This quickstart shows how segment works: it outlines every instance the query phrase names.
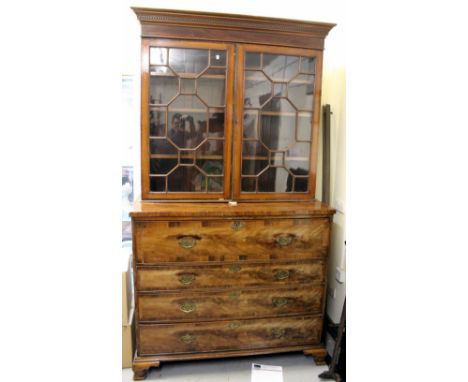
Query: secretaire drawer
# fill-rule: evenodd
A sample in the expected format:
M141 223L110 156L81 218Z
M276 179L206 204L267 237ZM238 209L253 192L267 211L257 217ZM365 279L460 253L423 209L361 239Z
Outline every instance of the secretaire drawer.
M273 317L297 314L318 314L322 312L323 286L303 286L295 288L253 289L245 290L235 289L223 291L191 292L186 291L178 293L174 292L147 294L141 294L137 296L138 316L139 322L150 321L164 322L177 321L208 320L240 318Z
M322 260L303 260L291 262L247 263L192 265L141 266L136 273L136 286L138 291L192 289L241 287L250 287L270 285L315 284L320 284L324 282L325 274L325 266Z
M136 222L134 235L137 263L144 263L207 261L224 261L314 258L318 258L323 256L328 245L329 237L329 221L326 217L315 219L287 219L253 220L158 221Z
M268 348L284 346L315 345L319 343L321 331L321 318L310 317L296 317L278 318L274 320L269 319L237 320L192 323L139 325L138 335L139 339L139 355L155 355L181 353L190 353L212 351L242 350Z

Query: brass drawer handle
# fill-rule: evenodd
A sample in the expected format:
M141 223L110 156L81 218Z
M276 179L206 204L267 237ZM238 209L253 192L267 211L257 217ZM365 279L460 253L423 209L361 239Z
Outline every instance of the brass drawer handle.
M283 337L285 333L285 329L283 328L273 328L271 331L271 335L276 339L282 338Z
M287 298L273 298L272 301L273 305L278 308L284 306L288 304L289 302Z
M293 235L285 234L280 234L282 235L278 235L275 239L278 244L283 247L291 244L293 240Z
M182 312L187 313L193 312L194 311L196 307L194 303L188 302L183 303L179 304L179 308Z
M289 276L289 271L287 270L280 270L275 273L275 278L278 280L284 280L288 278Z
M237 264L234 264L232 265L228 268L230 272L237 273L241 270L241 266Z
M189 285L193 283L195 279L195 275L191 274L184 274L186 275L181 275L179 278L179 282L184 285Z
M244 227L246 225L243 222L239 221L234 221L231 226L232 229L236 231L238 231Z
M179 237L178 242L179 246L185 249L189 249L193 248L196 244L196 238L192 236L184 236L180 238Z
M229 328L230 329L236 329L240 327L242 325L238 322L231 322L231 324L230 322L228 326Z
M184 343L189 344L193 342L195 338L193 335L189 334L186 334L180 337L180 338Z

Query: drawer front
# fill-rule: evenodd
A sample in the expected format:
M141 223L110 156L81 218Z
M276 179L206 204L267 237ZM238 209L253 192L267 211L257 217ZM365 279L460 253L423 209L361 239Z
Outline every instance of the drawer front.
M272 289L238 290L192 293L187 292L179 293L166 293L138 296L138 318L140 322L145 321L163 322L178 321L233 319L263 317L275 317L284 315L303 314L320 314L323 297L323 286L305 286L298 288L278 288Z
M191 353L213 351L243 350L304 345L317 345L320 340L322 321L320 317L287 317L289 318L242 320L238 320L192 323L139 325L139 355L156 355L180 353Z
M136 273L136 285L138 291L195 289L202 288L251 287L271 285L312 284L320 284L324 282L325 274L325 267L323 262L319 260L305 260L301 262L286 262L246 264L239 263L218 265L182 266L140 267Z
M318 219L282 219L260 220L241 220L237 221L227 220L185 221L163 221L139 222L135 223L135 234L137 263L146 263L208 261L266 260L283 259L319 258L324 256L329 240L329 220L325 218Z

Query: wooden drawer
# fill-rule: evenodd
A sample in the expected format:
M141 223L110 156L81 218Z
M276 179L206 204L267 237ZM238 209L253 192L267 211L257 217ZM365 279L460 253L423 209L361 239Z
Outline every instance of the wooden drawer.
M136 273L136 286L138 291L165 290L200 289L209 288L250 287L270 285L313 284L320 284L324 282L325 274L325 264L319 260L304 260L300 262L239 263L210 265L177 265L140 267Z
M280 347L284 346L313 345L319 345L322 321L320 317L296 317L278 318L274 320L269 319L237 320L192 323L140 325L138 331L139 355L155 355L181 353L190 353L214 351L243 350Z
M292 219L246 220L166 221L135 222L135 243L137 263L185 262L202 261L222 261L286 259L319 258L324 256L329 240L329 221L326 217L315 219Z
M322 313L323 286L302 286L304 287L289 288L261 289L199 292L166 293L137 296L139 317L139 322L150 321L161 322L203 320L230 319L264 317L272 317L297 314L307 314Z

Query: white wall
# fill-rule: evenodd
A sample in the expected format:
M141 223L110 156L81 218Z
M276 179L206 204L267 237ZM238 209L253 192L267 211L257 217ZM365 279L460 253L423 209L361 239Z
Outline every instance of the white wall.
M140 26L130 6L231 13L287 18L336 23L336 27L332 29L325 41L322 98L322 103L331 105L333 114L331 120L331 204L341 210L335 215L332 231L332 240L330 252L329 275L329 288L335 291L335 298L328 297L327 313L335 323L339 321L342 306L345 295L345 284L338 284L335 279L335 270L337 266L345 268L344 248L345 232L345 218L346 190L345 179L346 175L345 94L345 3L341 0L334 0L324 1L312 0L306 1L290 0L286 3L282 2L242 0L235 1L221 0L216 2L203 0L192 1L184 0L158 1L134 1L130 0L123 6L122 13L124 28L122 39L123 43L122 68L122 74L135 75L136 80L135 85L139 87ZM139 195L139 153L135 151L135 195ZM321 160L319 160L317 187L317 198L321 199ZM139 146L139 126L135 126L135 147Z

